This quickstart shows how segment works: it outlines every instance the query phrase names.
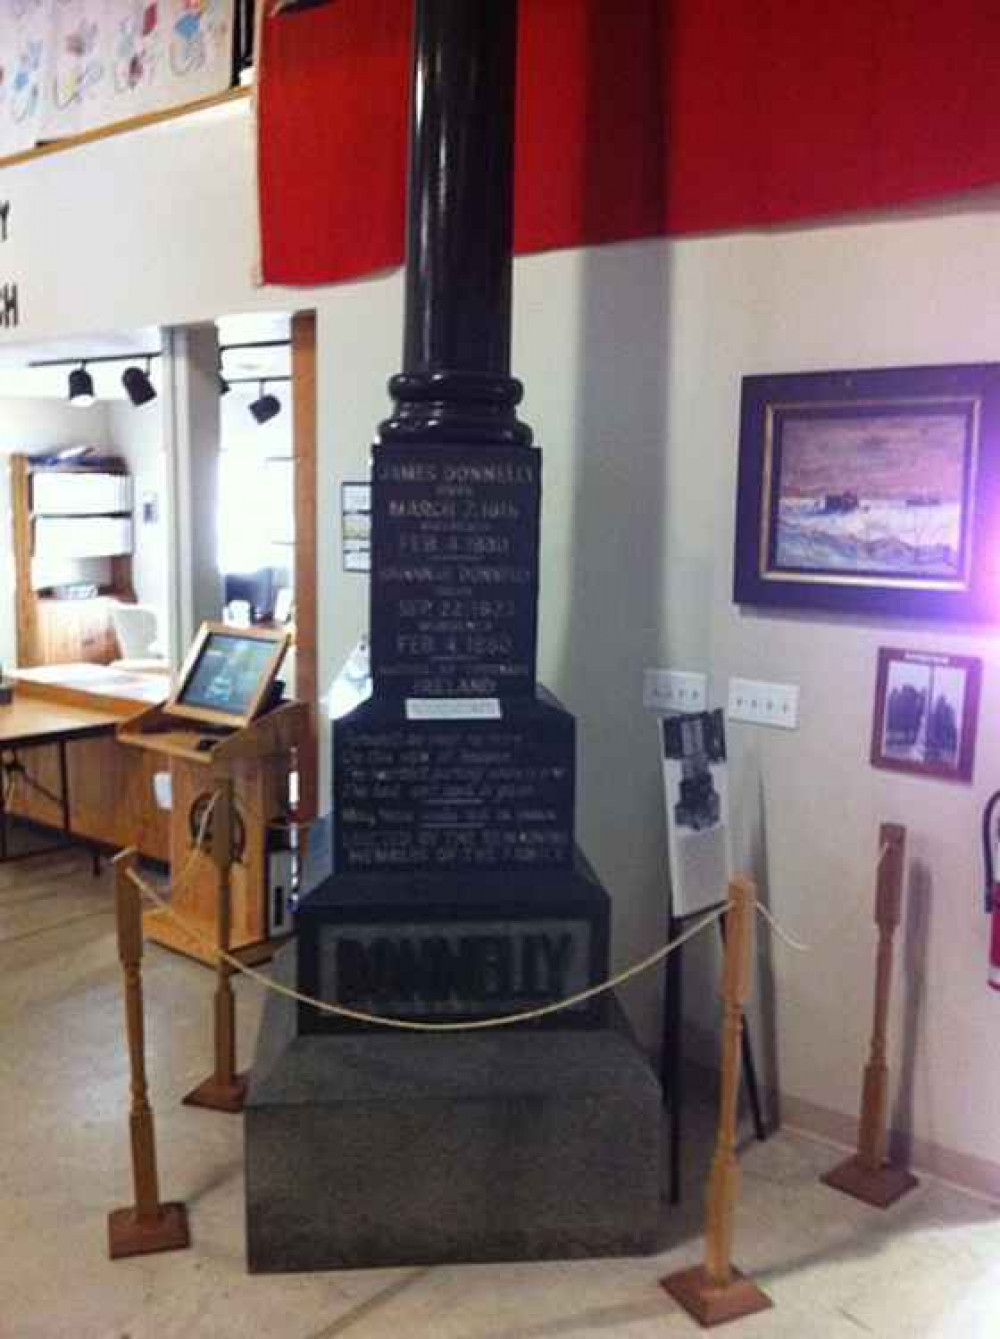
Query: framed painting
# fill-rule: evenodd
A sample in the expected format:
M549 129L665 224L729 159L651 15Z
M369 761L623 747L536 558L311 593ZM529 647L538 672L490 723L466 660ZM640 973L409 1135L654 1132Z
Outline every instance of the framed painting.
M1000 363L745 377L742 386L735 550L734 597L737 603L961 620L1000 619Z
M873 766L968 782L972 780L982 666L978 658L880 647L879 654L870 759Z

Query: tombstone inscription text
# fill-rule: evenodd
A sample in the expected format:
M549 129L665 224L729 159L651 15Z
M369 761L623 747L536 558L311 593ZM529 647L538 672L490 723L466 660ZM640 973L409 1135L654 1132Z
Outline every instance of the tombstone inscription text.
M372 524L372 669L378 691L409 697L487 697L531 694L535 685L540 487L540 453L533 449L500 447L465 448L438 446L427 449L383 444L375 448Z
M566 866L572 861L575 772L575 722L554 700L504 700L497 720L408 720L401 703L370 701L334 725L335 789L335 868L345 871L421 869L508 869Z

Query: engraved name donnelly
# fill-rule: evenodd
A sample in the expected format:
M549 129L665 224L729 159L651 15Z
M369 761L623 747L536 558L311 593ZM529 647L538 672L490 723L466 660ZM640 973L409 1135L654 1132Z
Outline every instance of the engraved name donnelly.
M335 951L337 998L341 1003L403 1007L421 1005L425 1010L510 1002L534 1002L564 997L577 945L571 932L457 933L436 929L426 933L362 938L363 933L338 932Z
M500 565L489 567L484 566L436 567L427 564L415 565L387 564L379 569L374 578L386 584L394 583L414 585L453 583L455 589L477 585L504 585L527 586L533 581L533 570L527 566Z
M464 484L497 485L530 484L536 480L536 468L533 463L514 464L505 462L492 464L380 462L376 470L376 481L409 484Z

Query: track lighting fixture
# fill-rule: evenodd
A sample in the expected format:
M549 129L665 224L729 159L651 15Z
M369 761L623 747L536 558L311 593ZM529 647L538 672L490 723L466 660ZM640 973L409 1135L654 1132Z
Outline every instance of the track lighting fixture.
M228 394L233 386L258 383L260 398L249 407L258 424L266 422L280 412L281 404L274 395L264 395L264 383L289 382L290 376L282 372L262 377L251 375L232 375L240 370L239 360L232 368L228 377L225 372L226 354L265 350L291 350L288 338L240 341L231 343L219 343L218 387L220 396Z
M93 378L87 370L85 361L81 365L70 372L68 383L68 398L70 403L77 407L89 407L93 404L95 399Z
M150 379L151 358L147 357L145 370L135 365L127 367L122 374L122 383L133 406L138 407L148 403L156 398L157 392Z
M138 352L134 354L97 354L81 358L61 358L32 360L27 364L31 368L41 368L72 367L68 380L68 399L73 406L87 407L93 404L96 398L93 377L87 367L97 364L130 363L122 375L122 382L129 399L134 406L145 404L156 398L157 392L151 381L150 373L153 358L162 357L160 350L149 352ZM145 369L135 363L136 359L144 361Z
M249 405L249 410L258 425L262 425L277 416L281 409L281 403L273 394L265 393L265 380L260 380L259 385L259 397Z

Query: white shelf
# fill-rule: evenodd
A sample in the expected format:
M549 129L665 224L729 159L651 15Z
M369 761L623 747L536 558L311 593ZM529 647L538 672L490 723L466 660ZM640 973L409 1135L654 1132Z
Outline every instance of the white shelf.
M131 554L133 547L132 520L130 516L35 516L34 523L33 553L36 559L46 562L55 562L70 559L109 557Z
M39 471L32 474L32 511L35 516L102 516L111 514L132 513L132 480L130 475L92 471Z

